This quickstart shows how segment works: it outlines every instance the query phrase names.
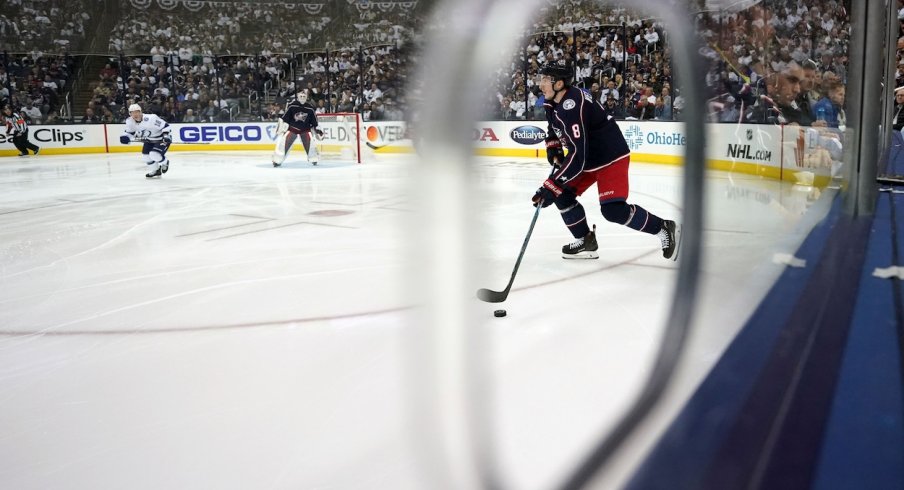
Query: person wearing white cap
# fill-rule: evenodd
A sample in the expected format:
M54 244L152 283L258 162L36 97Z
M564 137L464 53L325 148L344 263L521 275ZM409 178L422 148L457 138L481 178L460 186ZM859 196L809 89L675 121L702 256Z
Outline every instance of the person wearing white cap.
M125 120L126 127L120 138L121 144L128 144L133 141L143 142L142 159L147 165L148 171L145 177L150 178L160 177L168 171L169 162L165 155L172 141L170 133L171 129L168 123L154 114L144 114L140 105L132 103L129 107L130 117Z

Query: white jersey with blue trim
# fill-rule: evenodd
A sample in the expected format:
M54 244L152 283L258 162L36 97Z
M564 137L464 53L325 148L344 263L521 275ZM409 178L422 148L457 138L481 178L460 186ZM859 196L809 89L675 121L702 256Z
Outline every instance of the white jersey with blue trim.
M131 116L125 120L126 127L123 133L133 139L154 142L158 142L162 140L163 136L170 134L171 129L168 123L156 115L152 114L143 114L142 121L136 122Z

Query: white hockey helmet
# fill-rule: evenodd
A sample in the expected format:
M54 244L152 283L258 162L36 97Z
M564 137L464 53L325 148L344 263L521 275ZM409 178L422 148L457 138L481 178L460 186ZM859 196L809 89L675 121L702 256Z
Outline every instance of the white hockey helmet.
M297 100L301 103L303 103L307 102L308 97L307 90L303 89L303 90L298 91L296 95Z
M133 111L143 112L142 107L138 104L134 103L129 106L128 111L130 113L135 112Z

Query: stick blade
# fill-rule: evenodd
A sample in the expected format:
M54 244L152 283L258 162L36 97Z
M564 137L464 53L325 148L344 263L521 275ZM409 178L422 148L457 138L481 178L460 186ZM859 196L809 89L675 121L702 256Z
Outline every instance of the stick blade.
M507 297L507 291L498 292L483 288L482 288L477 291L477 298L484 302L493 303L499 303L504 301Z

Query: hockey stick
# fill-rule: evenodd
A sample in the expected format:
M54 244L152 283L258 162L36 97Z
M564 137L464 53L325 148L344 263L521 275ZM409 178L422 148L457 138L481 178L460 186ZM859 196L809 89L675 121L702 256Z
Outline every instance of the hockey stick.
M511 289L514 280L525 252L540 211L542 207L542 201L537 203L535 212L531 221L529 229L525 238L507 286L503 291L494 291L486 288L482 288L477 291L477 298L485 302L494 303L499 303L505 301Z
M381 145L378 146L368 141L366 144L368 147L374 150L378 150L383 148L389 144L390 143L385 143Z
M171 144L181 144L204 145L208 145L212 143L207 141L203 142L195 142L175 141L171 141L170 145ZM149 141L138 139L134 139L136 140L131 140L132 143L145 143Z

